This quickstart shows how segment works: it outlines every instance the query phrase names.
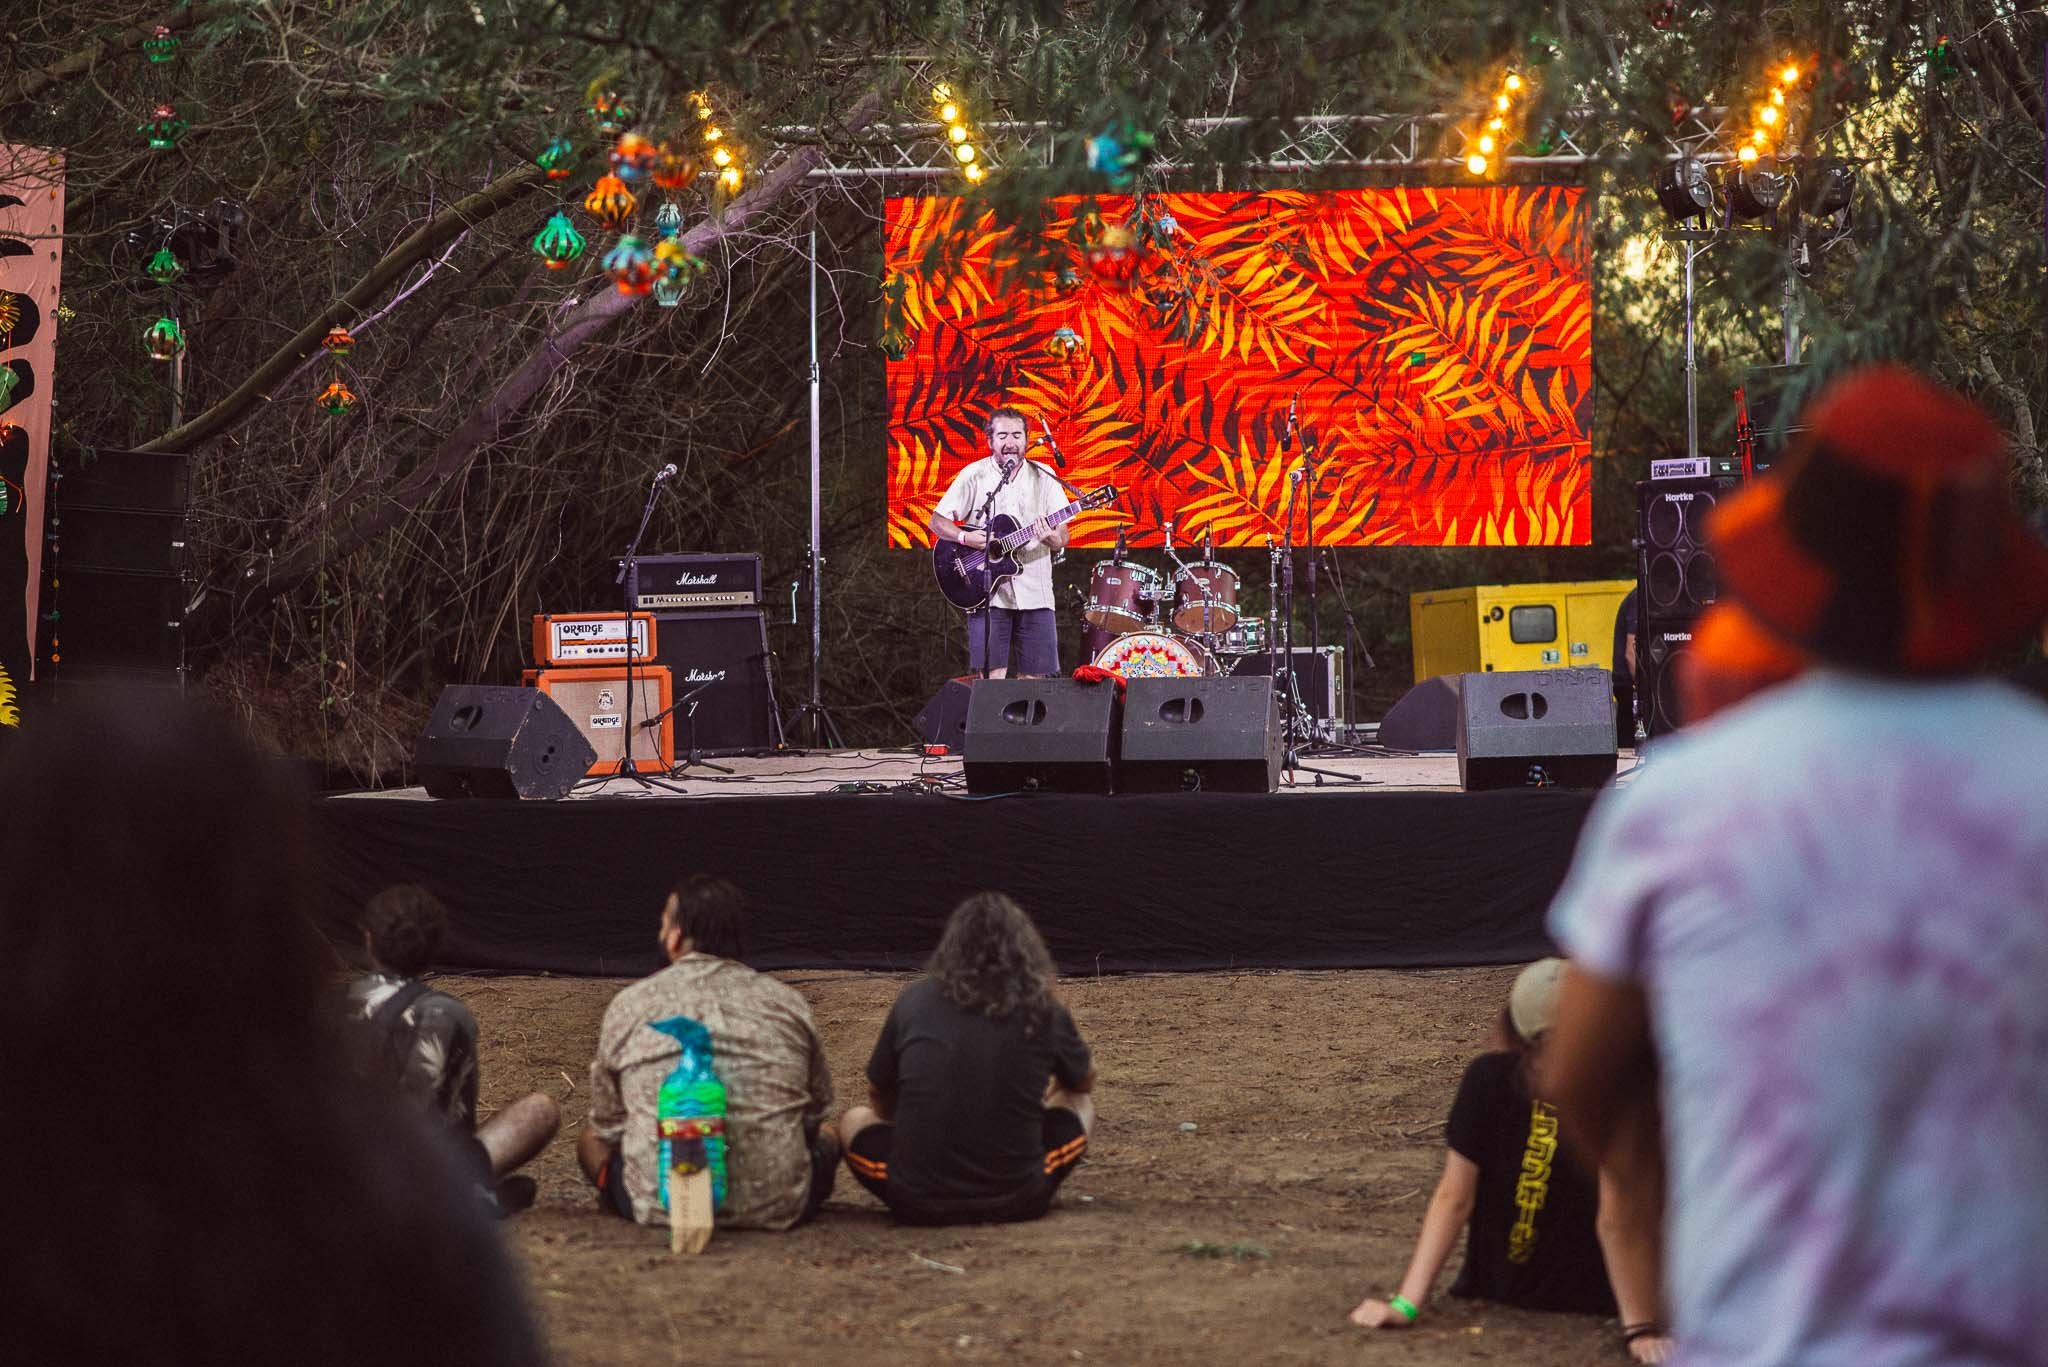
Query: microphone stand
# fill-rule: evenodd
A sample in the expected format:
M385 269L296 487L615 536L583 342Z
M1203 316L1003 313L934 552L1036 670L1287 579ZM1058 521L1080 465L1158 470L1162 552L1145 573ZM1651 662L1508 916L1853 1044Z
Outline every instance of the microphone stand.
M1294 574L1295 548L1292 538L1298 494L1309 479L1305 449L1303 466L1288 473L1288 493L1283 542L1285 552L1282 581L1286 602L1284 625L1286 667L1286 692L1283 696L1283 706L1287 709L1286 750L1283 769L1291 773L1305 772L1316 774L1316 786L1321 786L1325 776L1360 783L1369 782L1362 775L1304 764L1299 756L1309 747L1296 745L1298 714L1307 711L1302 705L1294 668ZM1313 741L1312 725L1308 738ZM1312 520L1309 534L1312 545ZM1311 558L1311 576L1315 573Z
M1001 478L984 500L975 517L984 536L983 569L988 570L989 533L995 500L1022 464L1024 457L1020 457L1017 463L1005 468ZM985 681L991 677L990 649L992 638L992 623L994 588L991 575L987 596L982 609L983 659L979 677Z
M636 681L634 675L635 651L632 629L638 552L649 524L660 488L672 467L666 467L653 478L638 527L623 557L615 583L621 588L626 635L623 752L612 777L630 777L643 788L651 785L638 772L633 756L633 707Z
M642 724L645 729L652 730L679 709L688 704L684 713L689 732L689 749L687 758L675 768L681 770L699 767L730 775L736 772L731 768L702 759L695 726L695 715L699 705L695 698L717 680L708 678L675 699L668 708Z

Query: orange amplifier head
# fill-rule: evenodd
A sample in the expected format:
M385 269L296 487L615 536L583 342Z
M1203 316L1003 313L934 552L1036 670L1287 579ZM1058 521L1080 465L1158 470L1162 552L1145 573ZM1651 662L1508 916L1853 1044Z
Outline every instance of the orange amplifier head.
M536 614L533 620L533 654L536 665L542 669L574 665L625 664L627 655L626 614L616 613ZM656 655L655 622L650 612L631 613L633 664L653 661Z
M588 772L591 776L614 772L625 753L628 702L627 671L622 665L538 670L535 684L558 704L592 746L598 756ZM665 666L635 667L631 671L631 702L632 751L636 764L665 771L673 768L674 760L671 671ZM660 718L652 728L648 722Z

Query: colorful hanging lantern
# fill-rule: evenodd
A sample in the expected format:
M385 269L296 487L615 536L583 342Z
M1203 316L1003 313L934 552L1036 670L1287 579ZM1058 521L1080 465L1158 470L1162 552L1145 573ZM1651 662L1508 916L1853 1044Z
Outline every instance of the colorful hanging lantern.
M11 364L0 363L0 413L12 406L14 390L20 381L20 375Z
M566 214L557 210L532 240L532 248L550 270L560 270L570 265L585 252L586 242Z
M1939 81L1945 82L1955 80L1961 73L1961 63L1952 40L1946 35L1941 35L1933 47L1926 51L1928 71Z
M139 125L137 130L148 137L148 146L153 150L173 149L189 127L189 122L179 116L171 103L161 103L152 110L150 119Z
M638 206L638 200L621 179L614 175L606 174L600 178L584 202L584 207L601 226L611 231L618 231L630 220Z
M185 268L183 264L170 248L164 247L155 252L144 267L144 274L152 281L164 286L172 285L184 272Z
M1045 346L1046 353L1056 360L1070 362L1084 349L1085 343L1079 334L1073 328L1064 326L1057 329L1048 339Z
M164 63L174 60L181 42L167 26L157 25L150 37L143 40L141 48L150 63Z
M331 415L341 415L347 413L358 401L358 396L338 379L331 382L315 401Z
M161 317L144 331L143 338L150 358L157 361L171 361L186 348L187 340L176 318Z
M894 362L902 361L907 355L909 348L909 339L901 329L892 326L884 329L878 339L878 345L887 360Z
M671 238L660 241L654 248L653 259L657 285L664 279L675 281L680 288L686 288L705 268L705 262L685 249L678 239Z
M702 163L686 143L677 140L665 141L657 148L651 174L654 185L667 190L681 190L693 183L702 170Z
M637 132L622 133L608 157L616 175L630 183L645 179L653 169L657 154L652 142Z
M683 224L683 217L679 206L672 202L664 202L657 211L654 220L657 231L662 238L667 239L675 238L680 234Z
M321 344L330 356L338 358L348 355L356 341L344 326L334 325L322 340Z
M653 256L638 237L629 234L622 237L603 260L603 266L621 294L632 296L647 294L652 287L654 276Z
M1141 263L1140 245L1136 236L1127 226L1117 224L1104 226L1098 239L1084 248L1084 256L1089 269L1098 279L1126 285L1136 273Z
M1155 140L1152 134L1120 125L1086 140L1085 149L1088 169L1103 176L1113 188L1122 188L1129 185L1151 152Z
M10 291L0 289L0 345L4 345L19 322L21 317L20 296Z
M588 114L595 122L599 133L608 136L617 135L634 117L633 112L621 96L615 92L606 90L593 96L587 110Z
M537 164L551 180L565 179L572 175L579 158L573 143L566 139L554 139L535 159Z

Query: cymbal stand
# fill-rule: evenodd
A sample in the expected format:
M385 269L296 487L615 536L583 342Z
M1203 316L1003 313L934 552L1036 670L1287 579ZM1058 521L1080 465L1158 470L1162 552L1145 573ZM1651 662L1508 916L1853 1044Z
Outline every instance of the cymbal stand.
M1302 704L1294 669L1293 632L1294 606L1294 548L1292 537L1297 501L1306 472L1298 468L1288 472L1288 493L1283 538L1284 557L1282 583L1286 604L1284 619L1284 666L1276 665L1276 687L1283 668L1286 680L1282 706L1286 713L1286 749L1282 771L1314 773L1319 787L1326 776L1359 783L1368 782L1362 775L1302 763L1301 754L1313 743L1314 731L1313 718ZM1308 725L1297 727L1300 719L1306 719Z

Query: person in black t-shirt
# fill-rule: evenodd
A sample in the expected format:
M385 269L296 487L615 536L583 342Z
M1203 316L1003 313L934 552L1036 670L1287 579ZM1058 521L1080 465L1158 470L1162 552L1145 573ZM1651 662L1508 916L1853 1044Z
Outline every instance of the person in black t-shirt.
M1552 958L1532 964L1517 977L1499 1028L1508 1049L1479 1056L1465 1071L1446 1124L1446 1165L1398 1293L1384 1300L1368 1297L1350 1313L1351 1321L1367 1328L1401 1328L1415 1323L1463 1225L1468 1233L1465 1262L1449 1294L1547 1310L1614 1315L1619 1301L1625 1344L1637 1362L1663 1362L1671 1344L1659 1324L1657 1246L1653 1215L1606 1172L1595 1175L1580 1164L1561 1137L1556 1110L1536 1097L1531 1075L1540 1067L1541 1041L1554 1020L1563 960Z
M905 1224L945 1224L1029 1220L1045 1214L1056 1191L1085 1153L1094 1118L1092 1058L1068 1011L1053 995L1054 969L1042 938L1027 914L1002 893L979 893L954 910L923 979L905 988L892 1007L868 1064L869 1105L852 1107L839 1122L849 1171Z
M1639 633L1638 591L1632 587L1619 604L1613 634L1611 679L1616 708L1617 749L1628 749L1636 745L1637 711L1635 681L1635 663Z

